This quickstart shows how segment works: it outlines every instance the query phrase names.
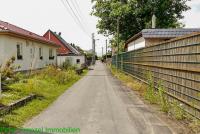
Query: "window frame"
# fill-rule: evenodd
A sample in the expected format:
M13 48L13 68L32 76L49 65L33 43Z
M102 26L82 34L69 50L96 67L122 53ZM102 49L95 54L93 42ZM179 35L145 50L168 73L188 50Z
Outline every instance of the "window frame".
M17 51L17 60L23 60L23 50L22 43L17 43L16 47Z
M54 60L55 56L54 55L53 49L51 48L49 48L49 60Z
M43 60L43 48L41 47L39 47L39 56L40 60Z

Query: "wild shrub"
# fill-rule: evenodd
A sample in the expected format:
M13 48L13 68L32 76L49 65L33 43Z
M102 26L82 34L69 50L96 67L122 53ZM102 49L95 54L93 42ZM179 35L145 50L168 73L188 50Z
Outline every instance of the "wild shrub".
M175 100L172 104L172 109L171 110L173 111L171 111L173 115L177 120L181 120L185 119L185 112L182 107L182 104L181 104L176 101Z
M6 63L4 66L1 66L1 71L0 69L1 75L1 77L2 81L3 81L9 78L14 78L15 76L15 69L19 68L14 65L15 57L11 57Z
M158 100L160 101L158 101L161 107L161 110L164 112L168 113L170 108L170 104L167 98L166 97L165 93L165 89L162 84L162 81L159 81L158 88Z
M54 66L50 66L45 69L44 70L42 74L41 72L41 78L43 79L47 79L48 81L48 79L52 81L52 80L58 84L67 84L67 82L73 80L77 80L79 77L73 69L62 70L58 68L57 68Z
M71 68L72 64L70 60L68 59L62 64L61 68L63 69L67 69L66 70L70 68Z
M150 72L147 73L148 87L144 95L146 100L147 100L152 104L156 104L157 102L157 98L155 89L154 82L153 74Z
M5 85L18 81L22 75L23 74L17 73L16 74L16 70L20 68L20 66L18 66L14 65L15 59L15 57L11 57L5 64L5 65L2 66L1 64L0 68L1 78L2 84L6 84Z

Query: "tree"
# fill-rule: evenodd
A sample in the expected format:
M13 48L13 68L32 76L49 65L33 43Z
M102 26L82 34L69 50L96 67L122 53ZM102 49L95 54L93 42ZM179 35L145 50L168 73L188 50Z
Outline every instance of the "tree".
M80 53L84 55L85 54L83 49L81 47L77 46L74 47L80 52Z
M178 21L184 17L182 13L190 9L191 8L186 5L187 0L131 0L125 1L127 0L120 0L124 3L123 4L117 0L92 0L93 4L94 2L93 10L91 14L99 18L97 26L98 29L100 34L107 34L112 35L114 36L113 41L116 42L117 24L117 18L119 17L120 21L119 22L119 36L121 44L135 34L146 28L151 28L151 19L153 14L155 14L157 18L157 28L172 28L183 27L183 24Z

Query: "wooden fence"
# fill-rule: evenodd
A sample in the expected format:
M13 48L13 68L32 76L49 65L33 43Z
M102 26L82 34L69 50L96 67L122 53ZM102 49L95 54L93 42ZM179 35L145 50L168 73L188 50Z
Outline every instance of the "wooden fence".
M113 56L112 60L112 64L121 70L145 81L147 81L146 75L148 72L152 72L154 79L155 83L161 80L164 87L165 87L166 93L169 99L178 101L183 106L184 110L195 117L200 119L200 33L198 34L194 34L158 44L154 46L147 47L140 49L128 52Z

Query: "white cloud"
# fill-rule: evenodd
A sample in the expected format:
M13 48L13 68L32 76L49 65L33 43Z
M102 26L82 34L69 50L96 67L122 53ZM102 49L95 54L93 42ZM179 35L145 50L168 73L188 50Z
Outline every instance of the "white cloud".
M189 1L188 4L191 8L192 9L188 11L183 14L185 17L183 20L181 20L186 26L188 28L200 28L200 0L191 0L193 1Z

